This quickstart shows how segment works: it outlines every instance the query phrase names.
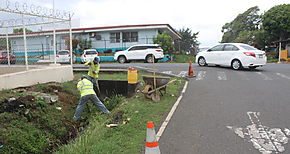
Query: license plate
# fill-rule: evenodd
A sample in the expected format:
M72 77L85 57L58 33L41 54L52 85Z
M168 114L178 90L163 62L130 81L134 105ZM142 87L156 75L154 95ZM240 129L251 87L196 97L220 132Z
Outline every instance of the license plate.
M259 55L259 58L263 58L263 55Z

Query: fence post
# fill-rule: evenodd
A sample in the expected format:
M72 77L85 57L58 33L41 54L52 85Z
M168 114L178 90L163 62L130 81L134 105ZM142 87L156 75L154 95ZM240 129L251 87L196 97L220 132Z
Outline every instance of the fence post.
M71 19L71 15L69 15L69 35L70 41L69 39L70 43L70 52L71 62L70 63L72 67L73 64L73 58L72 51L73 53L72 49L73 51L72 44L72 32Z
M10 59L9 46L8 33L8 28L6 28L6 44L7 50L8 62L8 66L10 66Z
M26 30L24 20L24 15L22 14L23 29L23 35L24 41L24 45L25 59L26 70L28 70L28 64L27 53L27 49L26 34Z

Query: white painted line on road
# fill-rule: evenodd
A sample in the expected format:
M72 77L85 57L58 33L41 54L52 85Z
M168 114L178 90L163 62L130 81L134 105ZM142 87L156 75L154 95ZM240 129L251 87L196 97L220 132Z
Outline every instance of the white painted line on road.
M203 80L205 77L206 71L199 71L197 74L196 80Z
M281 151L281 153L285 151L285 149L283 145L288 143L289 138L287 136L290 131L288 128L284 128L284 133L281 128L270 128L266 126L263 126L262 123L259 118L260 113L259 112L255 112L249 111L247 114L252 124L247 126L246 128L231 126L225 126L228 128L234 131L235 134L244 139L248 139L250 143L251 141L253 145L253 146L263 154L280 153Z
M187 71L181 71L178 75L178 76L183 77L185 77L187 73Z
M172 74L172 71L164 71L161 73L168 74Z
M186 82L181 93L181 94L171 109L167 116L165 120L162 124L159 130L156 135L156 138L158 142L159 140L167 126L174 113L180 102L186 90L188 85L188 81L186 81Z
M134 68L145 69L146 70L153 71L157 72L159 70L157 69L149 68L138 66L134 66Z
M218 76L218 80L227 80L227 78L225 72L217 72Z
M262 76L264 80L273 80L273 79L264 74L260 72L255 72L258 74Z
M283 78L290 79L290 77L280 73L276 73L277 75Z

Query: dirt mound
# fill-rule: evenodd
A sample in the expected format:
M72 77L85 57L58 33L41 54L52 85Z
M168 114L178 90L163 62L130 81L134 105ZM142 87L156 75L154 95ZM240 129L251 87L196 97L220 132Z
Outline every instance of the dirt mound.
M32 105L35 101L35 97L31 95L26 95L28 96L21 96L17 98L15 98L5 99L4 101L0 102L0 113L9 112L15 112L19 110L21 108L32 107Z

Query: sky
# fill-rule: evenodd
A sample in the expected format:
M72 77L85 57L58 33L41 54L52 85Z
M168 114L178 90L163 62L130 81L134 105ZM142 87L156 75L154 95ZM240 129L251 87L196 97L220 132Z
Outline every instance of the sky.
M192 32L199 32L197 40L199 41L201 47L207 47L215 45L221 41L222 36L221 29L224 24L230 22L239 14L244 12L251 7L256 6L260 7L260 13L264 12L276 5L283 4L290 4L290 0L54 0L55 8L61 10L72 11L74 14L73 19L74 27L80 27L84 28L89 27L114 26L121 25L152 24L169 24L174 28L178 30L182 28L188 28L192 30ZM33 4L52 8L53 0L17 0L20 2L24 1L27 3L33 3Z

